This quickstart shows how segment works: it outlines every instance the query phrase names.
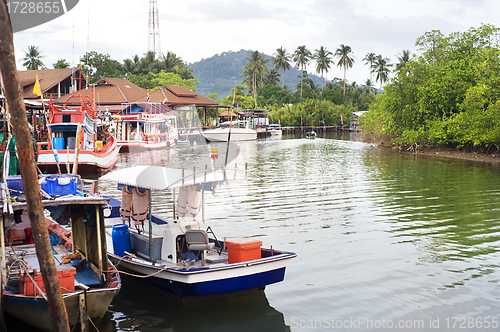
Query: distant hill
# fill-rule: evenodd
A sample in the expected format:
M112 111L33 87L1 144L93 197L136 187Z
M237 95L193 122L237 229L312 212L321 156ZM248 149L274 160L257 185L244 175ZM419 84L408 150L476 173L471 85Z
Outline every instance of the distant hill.
M218 93L221 99L231 94L234 86L234 82L231 78L236 77L238 85L242 85L244 77L240 77L243 71L244 66L248 61L244 59L249 56L252 51L248 50L241 50L237 52L228 51L194 63L188 64L189 67L194 70L194 76L201 82L196 92L206 96L212 93ZM291 62L292 68L284 73L284 79L285 83L292 91L296 91L296 87L300 82L300 71L293 67ZM316 84L321 85L321 77L316 75L308 74L308 77L313 80ZM265 55L269 60L269 68L273 68L271 56Z

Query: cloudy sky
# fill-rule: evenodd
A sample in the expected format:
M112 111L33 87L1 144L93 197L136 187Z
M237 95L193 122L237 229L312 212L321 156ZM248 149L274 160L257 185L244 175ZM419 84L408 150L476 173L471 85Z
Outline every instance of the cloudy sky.
M158 0L161 52L172 51L189 64L227 51L256 50L271 55L280 47L285 47L291 54L299 45L304 45L312 52L322 46L334 53L341 43L352 48L356 63L347 73L347 81L362 83L369 77L369 70L362 60L369 51L387 57L393 62L397 62L397 55L407 49L416 54L415 42L418 37L431 30L439 30L444 34L458 31L462 32L486 22L500 28L500 1L496 0L180 0ZM14 34L14 39L19 70L21 67L21 60L30 45L37 45L45 56L44 63L50 69L58 59L65 59L71 64L77 64L80 56L89 51L107 54L119 62L136 54L142 55L148 50L148 30L149 0L80 0L76 7L65 15L43 25ZM330 78L343 76L342 70L334 66L326 76ZM309 72L315 71L311 64Z

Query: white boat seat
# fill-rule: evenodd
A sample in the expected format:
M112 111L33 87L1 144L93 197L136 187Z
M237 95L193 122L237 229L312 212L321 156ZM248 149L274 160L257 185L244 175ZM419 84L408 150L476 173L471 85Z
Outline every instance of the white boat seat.
M215 248L215 243L210 243L209 241L207 232L203 230L186 230L185 236L188 247L189 250L194 251L209 250Z
M213 249L215 247L215 243L209 242L208 235L205 230L186 230L185 237L188 249L191 251L197 251L201 252L201 260L203 266L204 264L204 251Z

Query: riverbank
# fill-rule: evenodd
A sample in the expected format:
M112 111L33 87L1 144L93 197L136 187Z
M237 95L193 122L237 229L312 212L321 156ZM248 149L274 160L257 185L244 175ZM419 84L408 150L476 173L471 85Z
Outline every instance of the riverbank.
M475 161L492 163L493 164L500 164L500 159L497 155L493 154L488 154L477 152L467 152L459 151L455 149L447 148L426 148L418 150L417 154L422 155L434 155L442 157L453 158L458 159Z
M389 149L398 150L402 153L408 154L412 154L434 156L457 159L491 163L492 164L500 164L500 156L495 154L476 152L466 152L451 148L445 147L421 147L419 146L416 152L411 148L400 148L386 145L382 143L377 145L380 148L385 148Z
M384 148L397 150L401 153L435 156L458 159L490 163L493 164L500 164L500 155L492 153L485 153L478 151L462 151L458 149L444 146L436 146L432 147L426 146L418 146L417 150L415 151L414 147L406 148L399 147L387 144L383 141L370 139L369 135L363 134L363 140L364 142L376 144L380 148Z

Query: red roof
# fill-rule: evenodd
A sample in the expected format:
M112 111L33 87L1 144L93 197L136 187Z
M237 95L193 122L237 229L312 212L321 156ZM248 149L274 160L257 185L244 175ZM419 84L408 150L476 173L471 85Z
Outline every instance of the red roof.
M194 92L186 87L182 86L166 86L162 88L149 93L150 98L150 102L162 103L168 106L195 105L196 106L218 106L218 103L212 100ZM135 100L135 102L147 102L147 94Z

